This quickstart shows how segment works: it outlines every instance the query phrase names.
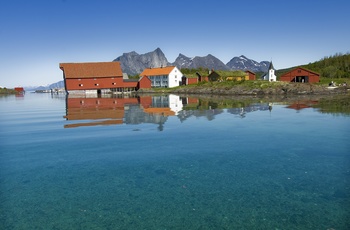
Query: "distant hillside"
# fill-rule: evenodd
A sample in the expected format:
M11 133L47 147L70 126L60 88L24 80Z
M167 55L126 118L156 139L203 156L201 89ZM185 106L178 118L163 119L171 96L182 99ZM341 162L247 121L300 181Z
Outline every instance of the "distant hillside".
M350 78L350 55L349 53L345 54L336 53L335 55L327 57L324 58L319 61L302 66L313 71L320 73L322 77L327 78Z
M47 85L48 86L27 86L23 88L27 91L43 90L56 89L64 88L65 86L64 87L64 82L62 79L61 81Z
M318 61L304 65L300 66L302 67L311 70L320 74L322 78L350 78L350 54L348 53L346 54L336 54L332 56L326 57ZM278 77L291 70L297 67L289 67L291 68L277 70L276 73Z

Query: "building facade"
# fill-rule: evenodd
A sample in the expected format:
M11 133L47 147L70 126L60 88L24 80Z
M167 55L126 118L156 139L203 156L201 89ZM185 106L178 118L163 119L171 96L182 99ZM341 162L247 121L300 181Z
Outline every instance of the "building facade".
M306 69L301 67L298 67L282 75L280 78L281 81L294 82L300 82L305 83L303 82L315 83L320 81L320 75L317 73Z

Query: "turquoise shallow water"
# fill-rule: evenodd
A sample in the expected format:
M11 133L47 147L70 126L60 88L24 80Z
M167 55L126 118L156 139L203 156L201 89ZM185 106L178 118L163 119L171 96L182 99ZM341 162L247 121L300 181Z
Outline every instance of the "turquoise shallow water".
M191 103L185 103L186 98L179 99L176 110L171 99L152 98L152 103L145 104L125 103L118 107L109 105L121 105L118 99L103 107L107 100L99 99L87 107L80 106L72 115L71 101L62 96L26 93L24 97L0 97L1 114L0 123L0 229L338 229L350 229L350 116L340 113L322 113L317 109L310 107L299 110L287 108L293 102L270 101L270 111L268 102L259 101L240 107L222 106L229 103L195 101ZM150 112L155 106L164 108L160 114ZM79 100L80 105L90 102ZM65 118L75 115L74 120ZM110 114L104 118L101 114Z

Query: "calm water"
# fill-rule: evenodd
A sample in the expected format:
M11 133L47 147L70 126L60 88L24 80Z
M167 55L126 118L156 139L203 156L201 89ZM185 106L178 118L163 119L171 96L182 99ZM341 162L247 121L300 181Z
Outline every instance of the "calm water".
M350 130L349 97L333 103L320 98L272 99L237 98L227 99L203 99L179 97L174 95L163 97L119 98L68 98L46 94L26 93L24 97L9 96L0 98L0 229L275 229L350 229Z

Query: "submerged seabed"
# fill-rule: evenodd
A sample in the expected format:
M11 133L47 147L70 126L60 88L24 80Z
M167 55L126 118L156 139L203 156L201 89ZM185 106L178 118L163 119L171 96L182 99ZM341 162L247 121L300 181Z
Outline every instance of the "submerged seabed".
M25 98L0 98L0 105L5 109L0 118L0 151L0 229L338 229L350 229L350 189L349 132L350 117L346 116L322 113L312 107L301 110L287 109L285 104L273 104L272 110L258 110L243 114L235 113L229 108L212 108L205 111L205 116L187 116L185 120L179 119L180 115L167 117L159 130L159 124L149 123L92 126L66 129L64 125L72 123L63 118L66 112L66 102L64 98L52 98L46 95L25 95Z

